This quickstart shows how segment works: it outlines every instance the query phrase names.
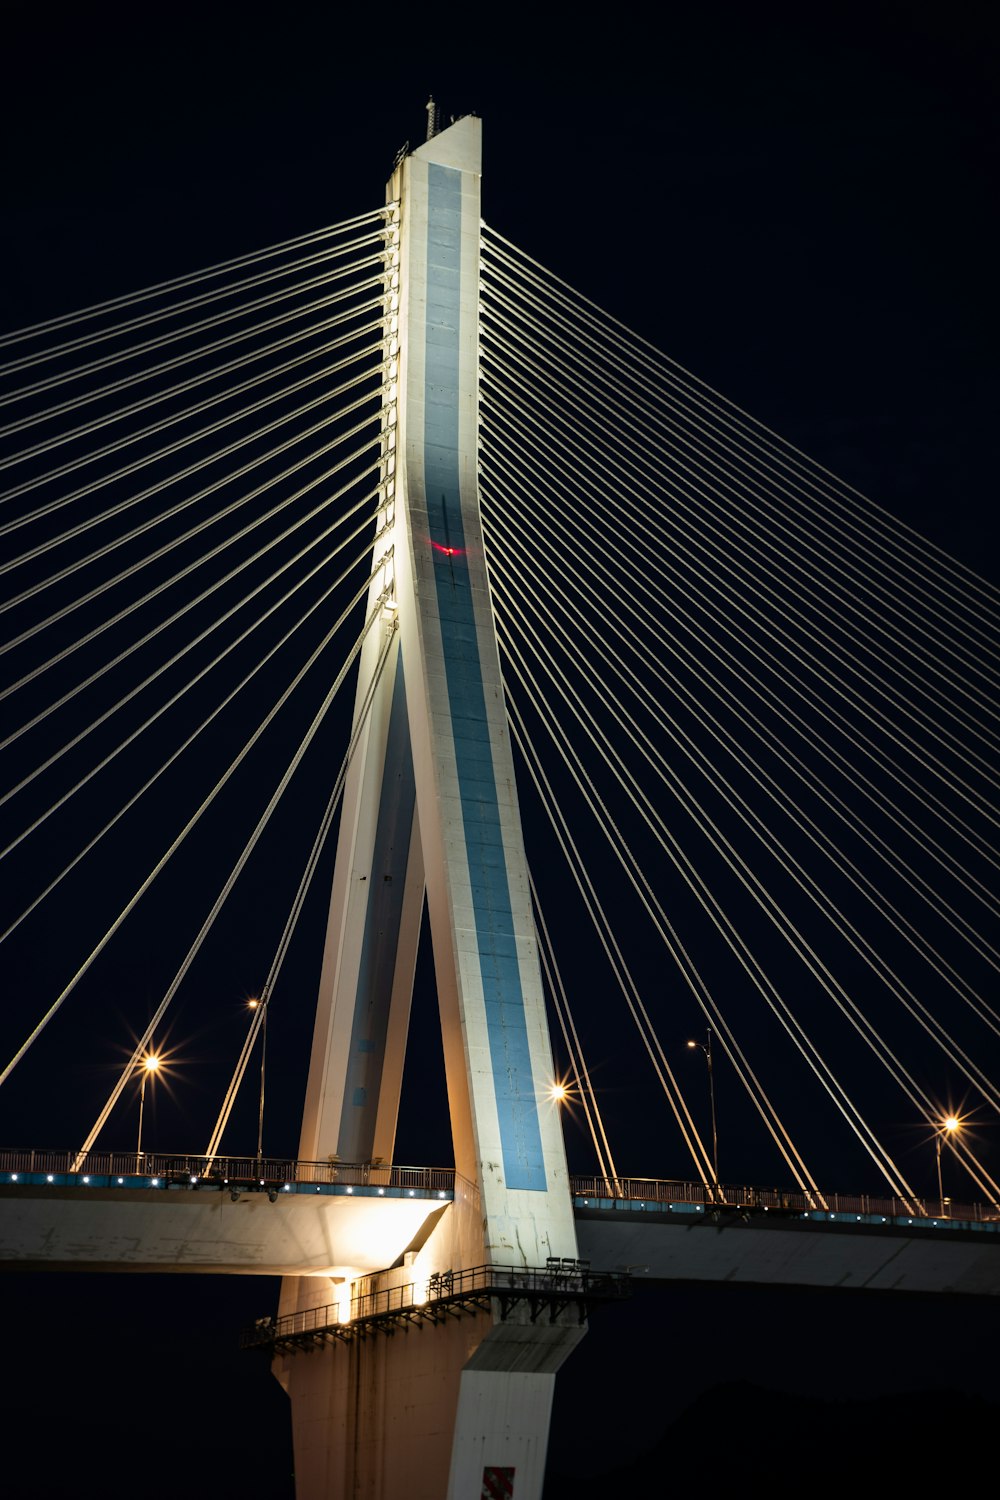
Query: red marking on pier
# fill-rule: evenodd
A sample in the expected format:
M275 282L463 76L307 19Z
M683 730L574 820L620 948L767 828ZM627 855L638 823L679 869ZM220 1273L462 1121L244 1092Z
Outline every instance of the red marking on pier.
M514 1479L515 1471L514 1467L486 1466L483 1472L482 1493L482 1500L512 1500L514 1489Z

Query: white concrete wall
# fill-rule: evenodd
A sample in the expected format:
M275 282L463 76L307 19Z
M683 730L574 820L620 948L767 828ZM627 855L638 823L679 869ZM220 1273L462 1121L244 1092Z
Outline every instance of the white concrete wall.
M456 1166L473 1187L438 1223L411 1262L380 1277L382 1285L488 1263L540 1267L551 1256L576 1258L576 1239L559 1111L548 1098L553 1069L479 514L477 463L481 124L467 117L403 160L389 187L389 201L399 200L397 419L394 430L393 550L400 641L416 787L417 818L431 925ZM479 1498L486 1463L516 1469L515 1500L540 1500L554 1372L585 1331L580 1327L502 1323L482 1312L277 1359L275 1370L291 1397L299 1500ZM365 809L375 802L359 770L340 851L326 963L303 1150L322 1154L324 1112L343 1109L342 1048L359 914L345 869L350 848L365 846ZM288 1279L283 1288L281 1312L305 1306L318 1292ZM366 752L377 764L374 732Z
M548 1256L576 1256L560 1117L548 1096L553 1070L481 528L477 470L479 183L480 121L467 117L404 161L397 178L402 199L400 391L396 577L421 830L457 1169L477 1184L483 1197L484 1257L505 1264L543 1265ZM456 670L448 634L454 619L442 620L442 571L450 565L460 574L457 592L468 590L490 758L486 771L499 820L510 921L497 940L510 938L516 949L516 975L509 1012L522 1027L530 1058L532 1105L525 1108L522 1094L511 1107L529 1131L537 1129L542 1169L528 1188L511 1181L513 1131L498 1104L498 1079L505 1079L494 1016L491 1030L484 975L484 903L471 860L470 802L457 747ZM436 390L428 353L455 325L441 325L433 265L428 262L432 195L441 170L456 174L451 199L460 205L460 260L455 298L457 389ZM460 555L443 562L437 496L427 492L435 460L426 440L433 427L428 408L454 400L458 447L455 465L460 500L448 499L460 531Z

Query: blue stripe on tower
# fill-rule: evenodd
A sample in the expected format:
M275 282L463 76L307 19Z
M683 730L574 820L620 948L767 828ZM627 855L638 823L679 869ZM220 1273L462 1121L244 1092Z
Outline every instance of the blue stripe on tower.
M546 1181L512 913L462 517L459 472L459 366L461 218L461 172L430 163L427 296L425 339L425 487L453 735L506 1184L510 1188L545 1191Z
M378 818L367 887L368 898L350 1047L347 1090L337 1149L343 1160L366 1160L372 1152L394 981L416 793L408 724L402 654L398 654L381 784Z

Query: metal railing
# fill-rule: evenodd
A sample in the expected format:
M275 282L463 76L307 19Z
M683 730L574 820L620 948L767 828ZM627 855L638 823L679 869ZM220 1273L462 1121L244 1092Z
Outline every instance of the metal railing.
M374 1285L378 1277L363 1277L353 1284L349 1317L339 1302L274 1318L261 1318L242 1336L243 1347L269 1345L410 1315L432 1316L436 1304L473 1302L495 1296L504 1299L525 1299L564 1305L568 1301L596 1302L627 1297L631 1278L624 1272L591 1272L588 1262L559 1260L549 1262L545 1268L485 1266L433 1273L423 1280L381 1288Z
M288 1185L334 1185L453 1192L458 1175L453 1168L401 1166L378 1162L350 1163L328 1160L320 1162L243 1156L214 1156L156 1152L90 1152L83 1158L74 1150L0 1150L0 1174L122 1180L139 1178L163 1184L175 1183L276 1188Z
M933 1199L764 1188L725 1184L708 1184L667 1179L582 1177L572 1176L570 1180L573 1197L645 1203L698 1205L708 1209L730 1208L764 1210L798 1214L809 1212L859 1215L863 1217L948 1219L979 1223L1000 1221L1000 1206L979 1203L962 1203L949 1198L939 1201Z
M482 1266L432 1273L426 1280L385 1288L372 1287L373 1278L360 1278L351 1301L351 1320L377 1317L440 1301L468 1299L477 1296L508 1294L550 1297L567 1293L579 1297L619 1296L629 1284L629 1276L622 1272L591 1272L588 1262L557 1260L544 1267L524 1267Z
M360 1187L453 1193L459 1185L475 1197L476 1189L452 1168L394 1165L382 1162L303 1161L247 1156L207 1156L178 1152L92 1152L81 1158L76 1150L0 1150L0 1176L20 1175L59 1178L104 1178L121 1183L137 1179L163 1186L182 1183L272 1189L292 1185ZM656 1204L685 1204L707 1209L765 1210L773 1212L854 1214L864 1217L945 1219L976 1223L1000 1222L1000 1206L959 1201L770 1188L633 1177L609 1178L573 1175L569 1187L574 1198Z

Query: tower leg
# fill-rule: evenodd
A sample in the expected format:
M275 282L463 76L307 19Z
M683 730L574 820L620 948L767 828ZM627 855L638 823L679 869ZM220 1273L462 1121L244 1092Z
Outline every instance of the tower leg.
M493 1326L462 1370L451 1452L448 1500L465 1500L469 1497L511 1497L515 1500L541 1500L556 1372L586 1332L586 1325L575 1320L547 1325L505 1322Z
M382 1332L280 1357L278 1374L291 1398L297 1500L465 1500L495 1495L514 1500L541 1500L556 1371L585 1333L585 1325L516 1325L494 1322L484 1311L389 1334Z
M455 1419L462 1373L479 1320L470 1318L389 1335L383 1333L284 1356L282 1381L291 1397L296 1500L444 1500L448 1487Z
M386 522L379 545L390 543L394 599L386 601L397 650L371 710L345 797L301 1146L303 1159L391 1157L423 888L427 889L456 1171L455 1201L421 1239L373 1278L337 1266L356 1293L345 1325L326 1325L310 1344L278 1355L274 1369L292 1399L298 1500L479 1500L484 1495L540 1500L556 1371L586 1331L558 1273L576 1265L577 1243L561 1122L551 1098L553 1066L479 509L478 460L480 121L466 116L400 161L389 187L387 246ZM281 1314L304 1314L334 1301L328 1282L284 1281Z

